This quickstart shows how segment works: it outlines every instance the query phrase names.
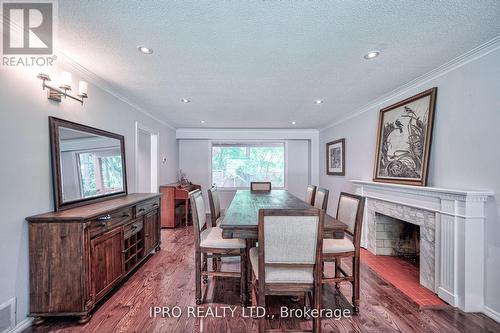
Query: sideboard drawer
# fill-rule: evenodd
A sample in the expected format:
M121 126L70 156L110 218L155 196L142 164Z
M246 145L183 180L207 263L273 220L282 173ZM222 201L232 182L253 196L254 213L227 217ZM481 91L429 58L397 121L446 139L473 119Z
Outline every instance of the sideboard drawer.
M138 204L136 207L136 217L139 217L145 215L150 212L154 210L159 208L159 200L151 200Z
M133 216L133 211L132 207L128 207L123 209L115 211L105 215L97 217L91 221L90 230L90 236L94 237L113 228L114 227L122 224L132 220Z
M142 219L138 220L135 220L135 221L124 226L124 239L128 239L129 238L133 235L139 232L143 229L143 223Z

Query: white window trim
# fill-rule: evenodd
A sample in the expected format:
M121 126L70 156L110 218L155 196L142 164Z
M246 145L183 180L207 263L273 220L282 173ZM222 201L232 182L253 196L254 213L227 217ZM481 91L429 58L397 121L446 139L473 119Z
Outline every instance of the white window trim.
M288 179L288 154L287 156L288 148L288 144L287 140L209 140L209 160L208 164L209 168L209 183L211 187L213 185L212 162L213 145L224 143L225 144L238 144L242 145L249 144L271 144L275 143L283 144L284 150L284 185L279 187L272 186L272 189L280 190L287 189ZM245 189L249 189L249 185L248 187L218 187L217 190L222 192L227 191L235 191Z

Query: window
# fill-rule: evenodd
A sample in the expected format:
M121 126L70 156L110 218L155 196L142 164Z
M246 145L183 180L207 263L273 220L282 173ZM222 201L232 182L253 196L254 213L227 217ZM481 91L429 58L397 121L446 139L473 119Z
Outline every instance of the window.
M81 195L84 197L90 197L98 195L120 191L123 187L122 182L122 168L121 153L119 149L117 150L97 151L81 152L76 154L80 170L80 181Z
M270 181L273 187L284 187L285 160L284 143L262 143L234 144L218 143L212 145L212 183L221 188L232 188L249 187L251 181Z

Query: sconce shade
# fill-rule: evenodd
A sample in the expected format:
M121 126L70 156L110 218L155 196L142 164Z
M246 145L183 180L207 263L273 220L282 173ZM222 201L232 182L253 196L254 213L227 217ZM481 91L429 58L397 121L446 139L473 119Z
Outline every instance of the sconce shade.
M72 75L68 72L63 72L61 75L61 79L60 83L59 88L56 88L57 84L51 85L47 84L46 81L51 81L50 75L43 73L38 73L37 78L43 81L42 85L42 89L47 91L48 99L57 102L62 102L62 97L66 98L67 97L74 100L79 102L83 105L85 98L88 98L88 83L85 81L79 81L78 90L78 95L76 96L72 95L67 92L71 90Z
M78 96L83 97L87 97L88 95L88 82L84 81L79 81L79 83Z
M61 77L60 88L68 90L71 90L72 75L68 72L62 72Z

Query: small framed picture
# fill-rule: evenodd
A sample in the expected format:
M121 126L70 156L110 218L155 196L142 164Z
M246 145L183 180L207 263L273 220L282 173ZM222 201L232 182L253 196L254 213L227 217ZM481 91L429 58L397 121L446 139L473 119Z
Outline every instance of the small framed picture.
M332 141L326 144L326 170L328 175L336 175L345 176L345 138L343 138L338 140Z

